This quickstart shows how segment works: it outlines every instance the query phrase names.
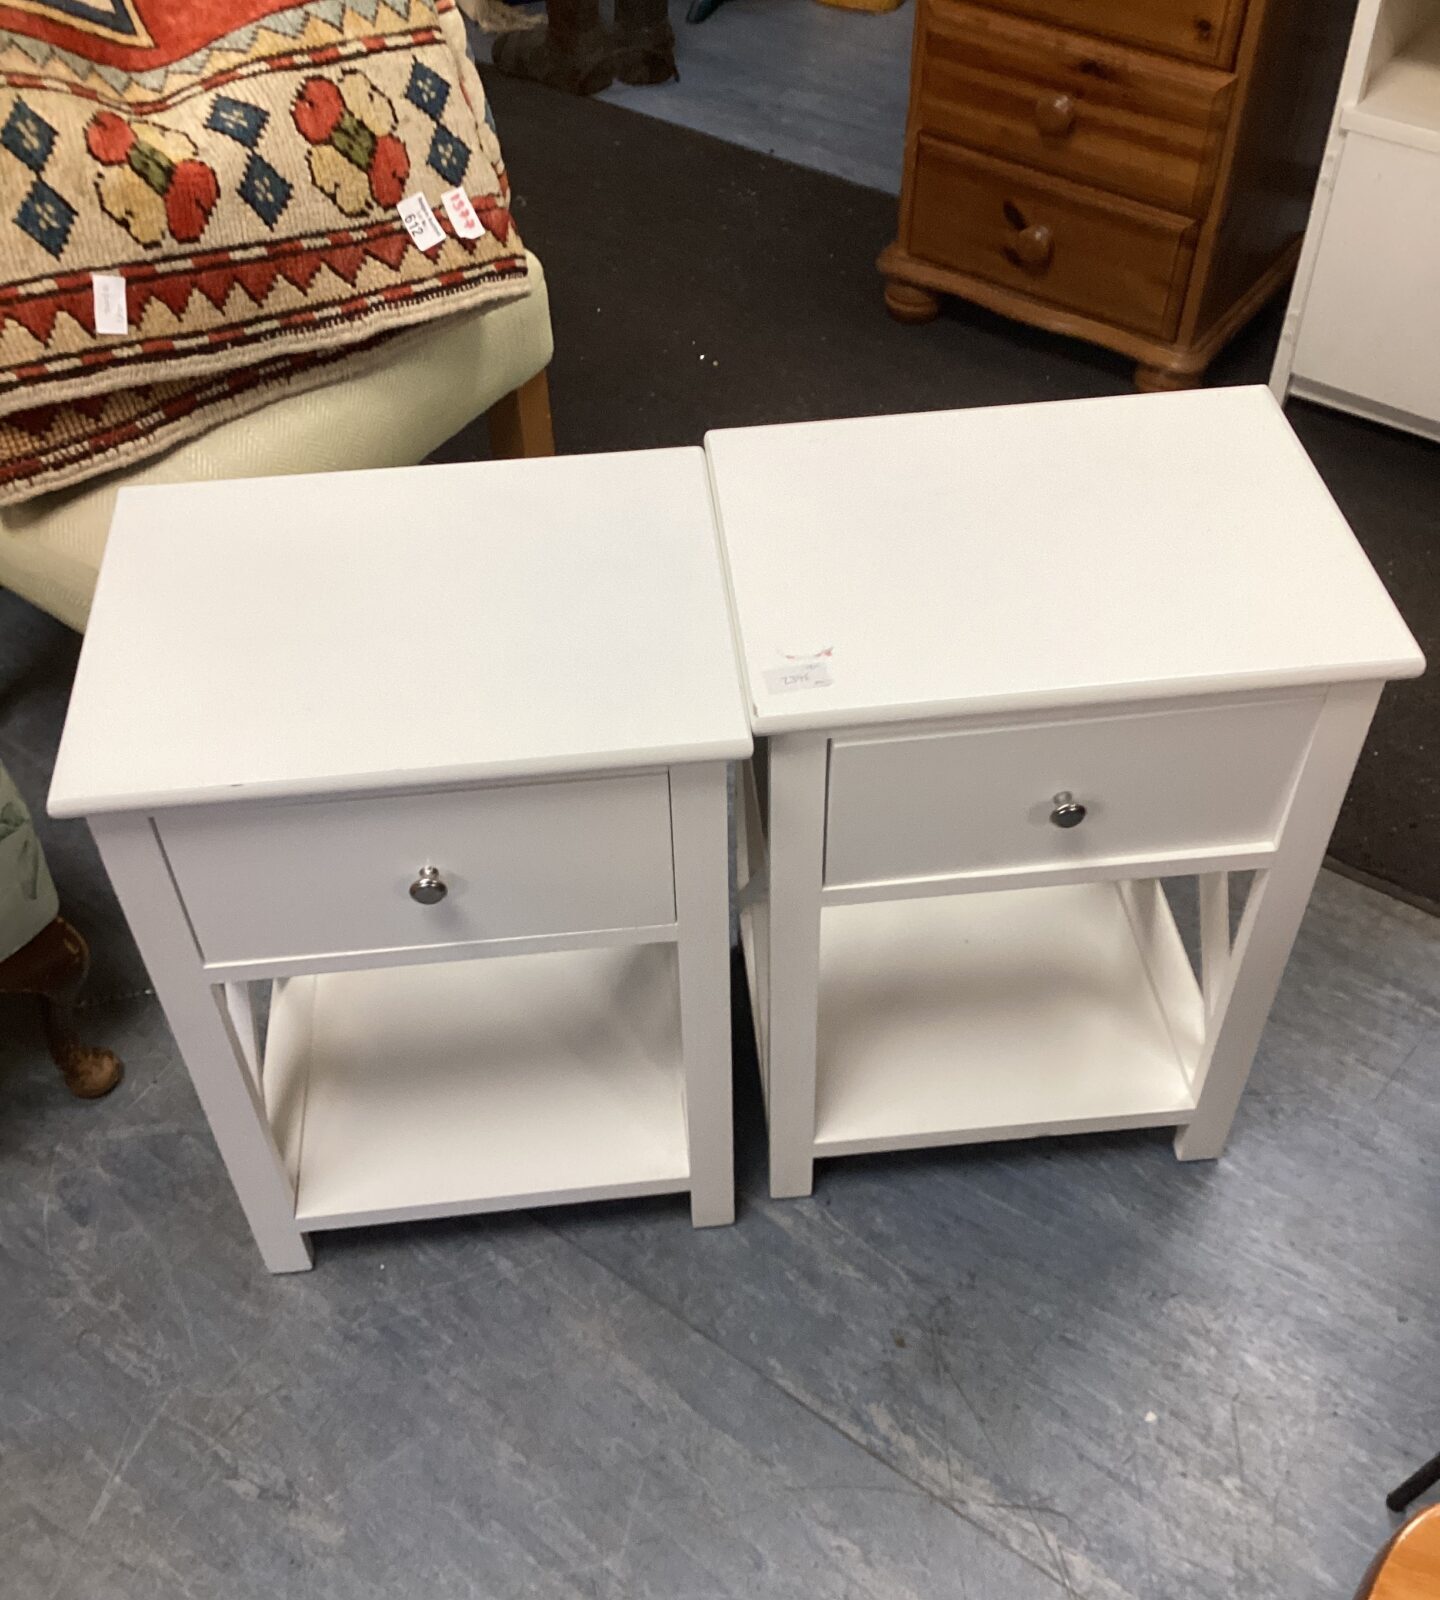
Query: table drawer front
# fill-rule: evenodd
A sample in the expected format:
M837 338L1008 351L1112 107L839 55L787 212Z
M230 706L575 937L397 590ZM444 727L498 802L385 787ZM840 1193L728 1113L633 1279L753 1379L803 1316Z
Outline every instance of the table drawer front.
M1316 721L1320 699L1310 696L1236 705L907 736L857 737L833 740L830 759L825 878L828 885L843 885L1225 850L1274 842ZM1080 825L1062 829L1051 820L1055 796L1064 790L1087 809Z
M1194 223L1188 219L1042 175L923 135L917 143L906 239L907 250L919 259L964 272L1033 298L1155 337L1170 337L1177 323L1193 247Z
M919 117L921 128L999 156L1191 216L1202 214L1212 186L1233 86L1231 75L1150 56L952 0L930 0L921 66Z
M1245 8L1245 0L990 0L996 9L1042 19L1070 28L1161 51L1210 65L1228 66L1233 62Z
M663 773L358 800L210 807L159 816L157 827L204 959L215 964L442 945L672 923L675 918L668 779ZM437 904L419 904L408 893L421 867L438 867L448 892Z

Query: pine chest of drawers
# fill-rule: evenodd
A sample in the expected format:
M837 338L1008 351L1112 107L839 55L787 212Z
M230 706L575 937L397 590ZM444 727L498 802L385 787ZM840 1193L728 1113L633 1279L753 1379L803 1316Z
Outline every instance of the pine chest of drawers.
M918 0L898 239L880 257L887 307L901 321L924 322L937 314L940 294L957 295L1027 322L1108 346L1137 361L1137 385L1145 389L1193 387L1222 345L1282 286L1294 265L1326 133L1327 110L1340 66L1347 9L1340 0L940 0Z

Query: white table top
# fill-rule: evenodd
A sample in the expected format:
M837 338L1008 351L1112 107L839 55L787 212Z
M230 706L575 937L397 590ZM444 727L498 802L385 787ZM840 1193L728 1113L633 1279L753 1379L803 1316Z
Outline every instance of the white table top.
M1257 386L718 431L706 439L756 731L764 733L1414 675L1425 665L1416 644L1269 392ZM774 670L829 649L829 687L774 688Z
M751 746L701 450L687 449L144 488L121 493L55 771L49 806L59 816L273 796L391 791L442 784L743 757Z

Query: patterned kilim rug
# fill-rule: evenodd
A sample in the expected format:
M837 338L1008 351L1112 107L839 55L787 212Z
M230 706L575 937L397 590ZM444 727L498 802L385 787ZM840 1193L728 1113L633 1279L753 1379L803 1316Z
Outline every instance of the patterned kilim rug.
M509 188L496 136L453 0L11 0L0 4L0 504L141 459L288 390L337 378L339 358L368 350L395 329L526 291L526 258L508 210Z

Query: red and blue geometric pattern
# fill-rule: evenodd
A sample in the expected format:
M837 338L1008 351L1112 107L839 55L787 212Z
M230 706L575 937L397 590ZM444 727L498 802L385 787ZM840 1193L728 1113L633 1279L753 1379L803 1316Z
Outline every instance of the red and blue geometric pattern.
M41 176L46 169L57 139L57 131L21 99L17 97L0 132L0 145L26 167L34 176L13 219L20 230L58 260L62 256L78 214L75 208Z
M0 182L7 276L0 274L0 503L106 471L259 404L278 389L315 381L345 349L527 289L527 262L510 214L508 178L454 0L0 0ZM91 273L115 273L125 282L126 332L100 334L95 329ZM415 246L397 212L398 201L418 193L429 199L444 237L427 252ZM463 188L486 229L478 240L457 237L439 197L451 187Z

